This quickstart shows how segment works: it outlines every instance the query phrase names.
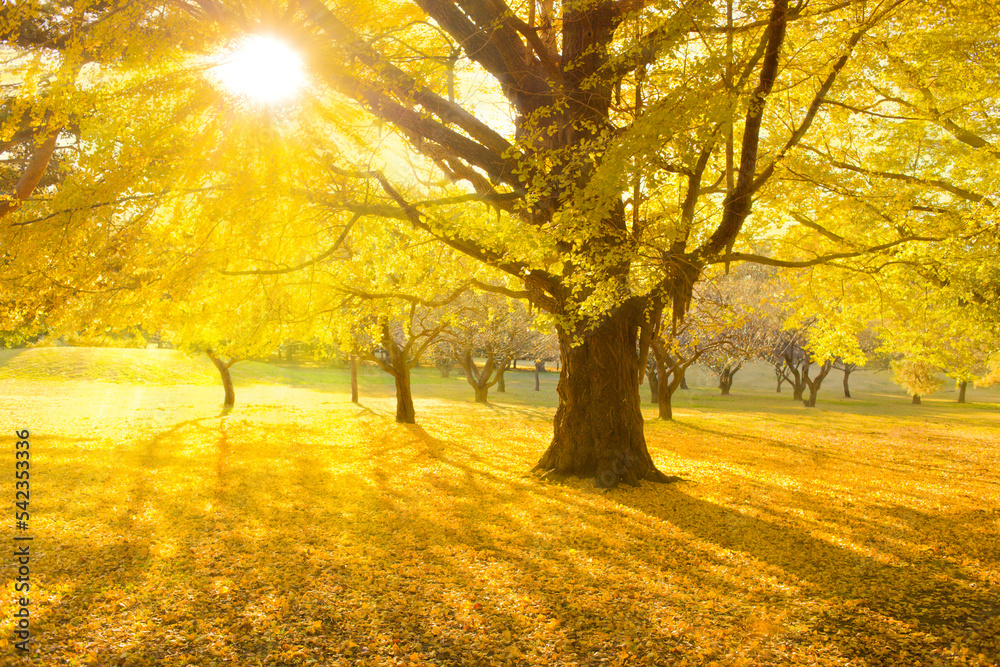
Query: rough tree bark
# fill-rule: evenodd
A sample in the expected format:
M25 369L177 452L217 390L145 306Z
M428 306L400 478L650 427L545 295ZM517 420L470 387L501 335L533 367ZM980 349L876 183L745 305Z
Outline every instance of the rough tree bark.
M224 361L215 354L213 350L209 349L206 353L220 373L221 378L224 390L224 400L223 407L230 410L235 404L235 394L230 369L239 359L232 358L227 362Z
M535 470L594 477L598 487L615 487L621 482L636 484L642 479L665 482L672 480L656 469L646 447L638 387L639 361L637 351L637 334L642 314L641 301L631 301L614 311L594 329L584 334L582 342L574 347L572 335L559 328L561 369L557 390L560 398L556 414L553 440L537 464Z
M508 190L527 205L510 208L525 213L533 225L551 224L597 170L576 159L602 143L612 124L614 92L626 77L646 67L674 42L654 33L639 57L621 59L614 44L615 32L641 3L612 0L561 3L558 11L545 1L554 20L525 26L503 2L419 0L415 3L475 61L496 79L515 112L522 161L511 157L510 144L468 111L440 97L383 58L377 48L360 37L320 0L302 0L299 4L311 22L344 49L343 65L355 62L375 72L379 85L369 86L346 67L324 67L325 80L382 120L397 126L416 148L433 158L451 178L469 180L478 190L499 198ZM788 0L773 0L760 55L753 58L748 74L760 63L758 84L748 95L737 177L723 202L717 229L697 247L688 248L686 236L671 246L670 269L646 295L631 296L629 244L638 243L642 224L630 226L625 219L625 199L619 195L593 222L596 230L576 251L578 263L569 252L561 275L524 266L471 236L456 233L443 241L460 251L523 279L530 299L536 306L577 323L589 288L576 289L590 280L623 297L623 304L584 331L560 331L559 406L556 413L553 440L536 467L549 472L594 476L601 487L645 479L671 481L655 469L645 445L639 401L638 330L648 331L646 306L668 294L677 316L683 315L704 265L729 255L750 210L755 191L774 174L774 165L757 173L758 149L765 106L777 76L788 14ZM698 203L702 176L717 147L713 138L703 145L697 167L691 173L682 217L691 222ZM372 175L415 227L428 230L426 221L380 173ZM812 110L789 145L798 141L817 111ZM832 74L819 90L815 109L836 77ZM560 246L569 249L568 239L556 238ZM539 191L538 179L549 179ZM637 91L636 110L643 106ZM541 199L529 196L542 190Z

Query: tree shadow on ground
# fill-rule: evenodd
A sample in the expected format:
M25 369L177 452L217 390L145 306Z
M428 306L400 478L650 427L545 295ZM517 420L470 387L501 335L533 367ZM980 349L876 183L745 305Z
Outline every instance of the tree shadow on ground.
M304 664L308 658L327 665L371 664L520 665L531 661L580 665L639 662L660 665L686 659L693 664L735 664L745 656L755 664L785 664L794 656L827 656L885 665L926 665L953 623L986 628L968 608L991 609L995 594L965 587L955 570L933 578L812 535L804 529L768 521L695 497L683 487L646 486L603 493L587 486L543 484L525 473L524 452L539 444L504 442L504 447L484 449L475 433L498 434L506 414L469 429L455 425L397 425L387 416L363 413L338 421L260 425L238 416L187 420L128 441L102 459L82 454L53 463L52 475L94 477L96 489L77 484L73 515L52 524L47 539L60 544L59 566L40 565L47 589L61 592L40 610L53 663L99 649L100 664ZM907 644L901 630L907 623L920 641ZM917 525L922 517L900 515L899 519Z
M625 505L669 523L704 540L779 568L808 595L830 601L828 612L818 621L815 629L839 644L845 655L866 659L873 657L859 652L858 637L878 638L877 643L889 651L878 659L892 662L894 652L906 653L906 637L899 624L934 637L953 637L957 628L967 629L966 638L969 648L994 660L999 657L991 640L979 634L987 629L988 621L982 610L1000 609L1000 592L951 568L942 573L940 564L931 559L924 562L890 565L856 550L847 549L802 531L748 515L730 508L694 497L678 486L665 488L663 501L651 503L624 496L618 499ZM927 576L937 570L941 576Z

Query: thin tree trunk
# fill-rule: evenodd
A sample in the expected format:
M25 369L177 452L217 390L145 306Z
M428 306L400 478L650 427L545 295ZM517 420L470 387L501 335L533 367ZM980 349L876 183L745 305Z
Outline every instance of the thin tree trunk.
M498 393L505 393L505 377L504 375L507 369L506 364L498 370L497 389Z
M843 383L844 397L847 398L851 398L851 395L849 385L849 378L852 371L845 368L844 371Z
M534 390L539 392L540 388L540 371L544 370L545 366L545 361L536 361L534 370L535 378L535 385Z
M658 404L658 394L659 380L655 369L647 372L647 376L651 393L651 397L650 401L653 405Z
M410 382L410 368L404 364L396 366L394 377L395 383L397 404L396 411L396 421L399 423L415 423L415 411L412 398Z
M232 408L235 404L235 394L230 371L230 367L233 363L232 361L228 364L224 362L209 349L206 353L218 370L220 374L224 390L224 408Z
M829 373L832 367L832 363L828 361L820 366L815 378L809 378L809 365L806 366L803 373L803 381L809 389L809 398L804 400L805 407L815 407L818 393L825 378Z
M643 308L634 302L622 306L597 327L584 335L581 343L574 347L572 333L559 330L561 370L558 386L559 402L555 418L553 440L534 469L542 471L593 477L599 487L613 487L622 481L633 484L643 479L666 482L673 481L657 470L646 447L639 394L639 361L637 351L637 333Z
M350 369L351 391L351 399L353 403L359 403L359 391L358 387L357 364L358 364L356 355L352 354L350 357Z
M968 382L964 380L959 382L959 394L957 402L960 403L966 403L966 394Z
M665 373L663 377L658 378L657 400L658 408L658 415L659 419L668 421L672 420L672 394L670 377Z
M23 173L14 187L13 196L0 200L0 218L19 208L23 202L29 198L44 175L56 147L59 134L62 128L58 127L50 130L48 134L34 148Z
M685 375L681 377L681 380L679 388L679 389L684 390L690 389L689 388L686 381L686 375Z

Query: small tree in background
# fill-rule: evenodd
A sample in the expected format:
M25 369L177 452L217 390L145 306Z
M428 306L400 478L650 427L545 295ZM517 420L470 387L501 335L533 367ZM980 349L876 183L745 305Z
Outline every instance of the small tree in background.
M515 359L529 357L538 349L542 335L536 327L535 319L521 302L501 295L485 292L466 292L454 305L454 321L446 337L451 348L452 356L463 370L469 383L474 389L476 402L488 402L488 393L490 388L497 385L500 392L505 392L504 375ZM485 360L481 367L475 360L476 356Z
M384 312L370 318L368 327L355 340L358 354L376 365L394 378L396 401L396 422L415 424L415 411L412 396L410 372L419 362L422 354L437 341L448 325L448 319L441 310L422 306L412 302L405 305L395 318Z
M893 381L902 387L912 398L913 404L921 404L921 396L932 393L940 389L944 384L938 374L938 369L932 364L924 360L903 358L891 361L892 377Z
M773 335L774 285L772 272L756 267L742 267L729 275L717 276L699 290L693 312L696 321L691 333L701 344L704 349L703 362L716 375L721 395L729 395L736 375L746 362L766 356Z
M851 398L849 380L852 373L859 369L872 369L881 367L881 363L888 363L885 359L879 360L880 355L879 351L883 344L877 333L869 327L857 334L857 343L864 360L854 356L846 358L839 355L833 362L833 368L843 372L843 390L845 398Z

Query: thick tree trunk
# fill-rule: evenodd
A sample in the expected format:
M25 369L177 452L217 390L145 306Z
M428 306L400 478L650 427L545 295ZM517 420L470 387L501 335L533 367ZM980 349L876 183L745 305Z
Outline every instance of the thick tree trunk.
M407 423L411 424L415 423L415 411L412 398L410 382L410 368L403 364L395 368L396 372L394 376L395 383L397 404L396 411L396 421L399 423Z
M475 402L480 403L488 403L488 387L484 386L474 386L475 398Z
M666 482L671 480L656 469L645 444L638 381L639 362L636 350L638 324L643 309L632 303L619 308L595 329L586 333L578 346L571 347L573 336L559 330L562 372L558 384L559 404L555 418L553 440L537 464L535 470L594 477L598 487L613 487L622 481L634 484L643 479Z
M920 395L916 394L914 394L912 398L912 404L918 405L921 404L921 400Z
M742 364L740 363L734 368L729 365L725 366L719 376L719 387L721 391L721 395L726 396L730 395L730 391L734 381L736 373L740 370Z
M797 382L793 384L793 401L799 401L803 400L803 396L805 389L805 382Z
M819 388L817 387L810 387L808 399L807 397L803 402L805 407L815 407Z
M963 380L959 382L959 394L957 402L960 403L966 403L966 394L968 382Z
M350 358L350 374L352 403L359 403L359 395L357 371L357 357L352 354Z
M235 404L235 394L230 371L230 364L224 362L211 351L208 351L207 354L220 373L221 378L224 390L224 408L232 408Z

